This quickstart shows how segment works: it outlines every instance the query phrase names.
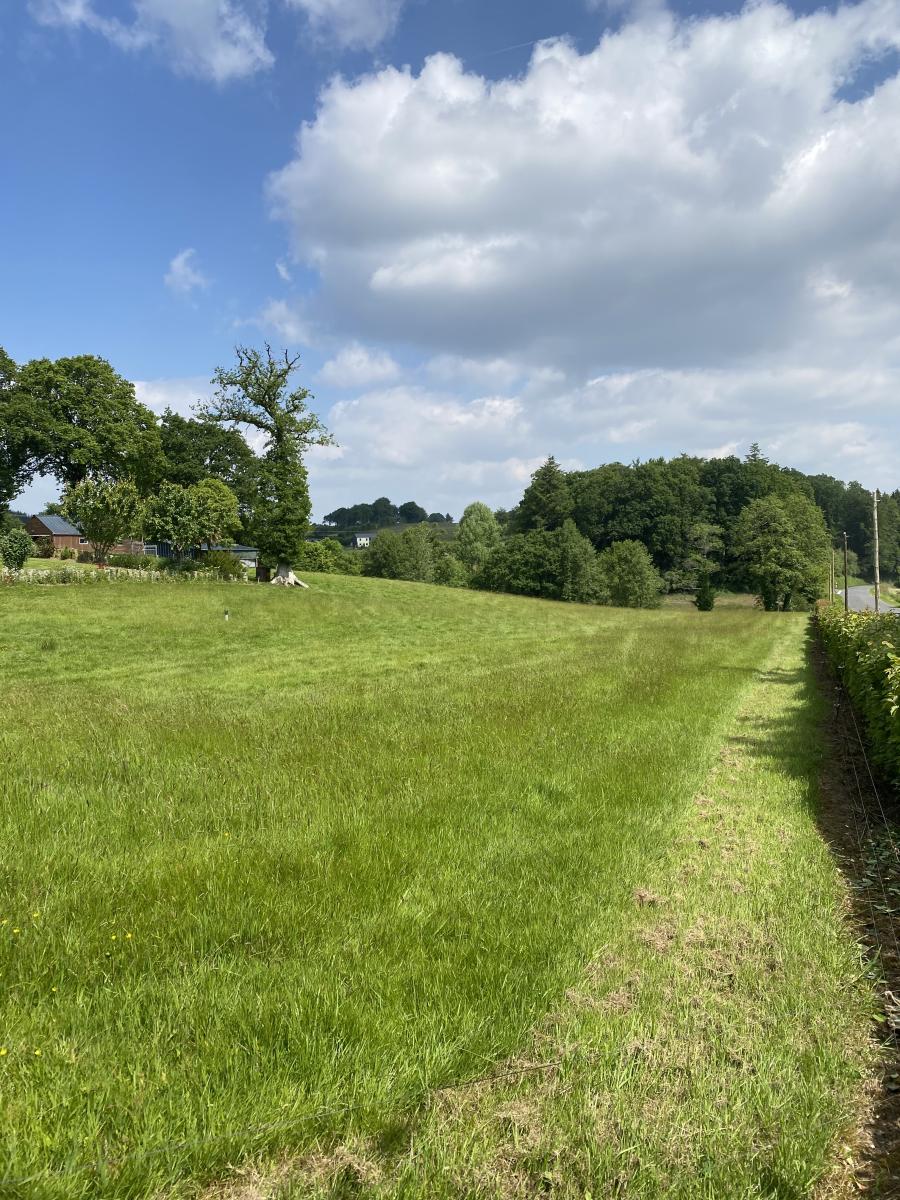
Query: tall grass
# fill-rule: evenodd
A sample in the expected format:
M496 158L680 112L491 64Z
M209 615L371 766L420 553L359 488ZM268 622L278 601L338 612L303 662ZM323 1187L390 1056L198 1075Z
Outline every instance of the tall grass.
M61 1198L150 1196L180 1180L213 1178L237 1161L359 1131L377 1139L438 1086L479 1075L514 1048L579 974L601 928L616 931L648 866L669 851L678 816L715 754L721 734L779 629L798 619L735 609L711 614L616 612L380 581L321 576L308 593L214 585L192 588L8 589L0 592L2 863L0 870L0 1047L0 1183L4 1194Z

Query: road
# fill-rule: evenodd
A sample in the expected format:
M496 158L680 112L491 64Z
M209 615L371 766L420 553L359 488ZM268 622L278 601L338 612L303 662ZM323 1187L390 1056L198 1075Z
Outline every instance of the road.
M848 590L849 607L853 611L859 611L874 610L874 597L871 585L851 586ZM880 611L900 613L900 607L887 604L882 597L880 601ZM843 599L843 588L836 588L836 594Z

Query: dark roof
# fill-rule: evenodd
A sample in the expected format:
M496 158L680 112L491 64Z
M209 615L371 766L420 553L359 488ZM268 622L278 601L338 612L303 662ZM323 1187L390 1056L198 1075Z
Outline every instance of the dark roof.
M44 525L51 534L59 536L81 536L81 531L62 517L56 514L43 513L37 515L37 519Z

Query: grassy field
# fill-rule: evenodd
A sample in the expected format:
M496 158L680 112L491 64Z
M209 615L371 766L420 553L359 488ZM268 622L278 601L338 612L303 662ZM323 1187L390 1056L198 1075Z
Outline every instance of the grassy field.
M815 830L816 708L804 688L804 618L737 607L709 614L592 609L383 581L320 576L304 594L247 586L0 589L0 668L7 710L0 728L3 857L0 890L0 1194L27 1197L183 1197L235 1176L208 1196L603 1196L806 1197L830 1173L853 1120L871 1006L856 948L843 925L843 887Z

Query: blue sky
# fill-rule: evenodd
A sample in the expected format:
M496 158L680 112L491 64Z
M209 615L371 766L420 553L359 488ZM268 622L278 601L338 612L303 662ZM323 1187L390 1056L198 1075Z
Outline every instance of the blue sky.
M550 452L572 467L654 454L740 452L756 439L781 461L893 489L900 400L900 0L864 0L853 7L704 7L492 0L8 0L0 17L4 184L0 191L0 341L16 359L91 352L107 357L154 407L188 408L237 341L283 344L302 354L303 375L340 444L310 462L315 512L383 494L457 512L471 499L513 503L533 467ZM52 483L38 482L19 503L33 509L54 495Z

